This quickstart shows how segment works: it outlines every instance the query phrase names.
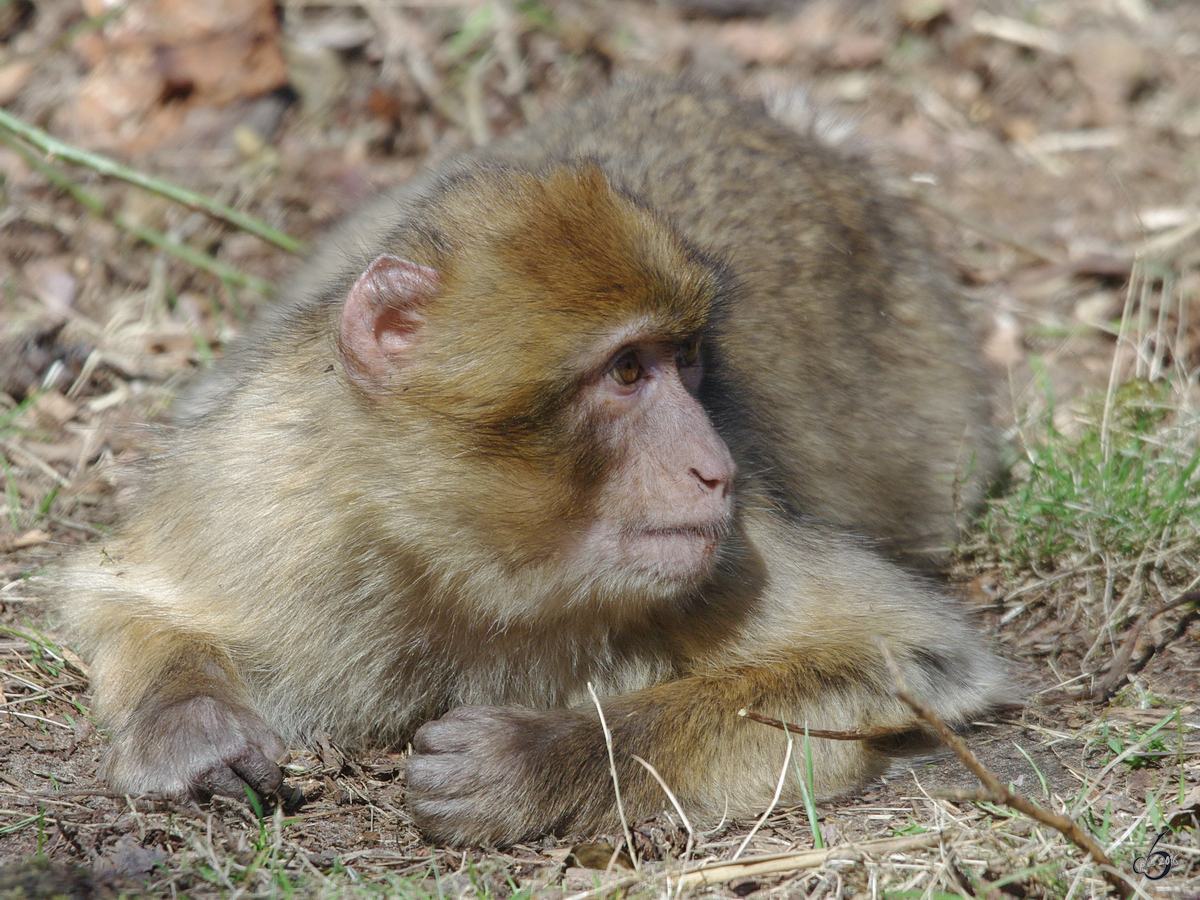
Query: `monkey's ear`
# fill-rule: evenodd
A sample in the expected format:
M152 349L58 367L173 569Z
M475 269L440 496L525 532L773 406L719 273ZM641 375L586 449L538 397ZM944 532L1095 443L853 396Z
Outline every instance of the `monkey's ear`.
M340 321L338 339L341 358L348 375L366 389L376 391L385 387L391 374L405 363L407 352L413 343L424 320L420 309L438 290L440 278L436 271L390 254L382 254L373 261L352 286L343 305Z

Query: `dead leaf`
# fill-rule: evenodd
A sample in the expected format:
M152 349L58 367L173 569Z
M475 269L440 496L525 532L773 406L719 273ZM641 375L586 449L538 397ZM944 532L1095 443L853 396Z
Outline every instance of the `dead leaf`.
M983 355L986 360L1001 369L1006 369L1015 366L1025 359L1026 355L1023 329L1017 318L1011 313L1005 310L996 310L993 327L983 344Z
M49 428L58 428L75 418L80 408L57 390L49 390L37 396L26 412L24 417L34 425Z
M143 876L151 872L158 863L166 862L167 855L157 848L149 850L140 845L132 833L126 833L121 837L107 858L117 873L128 878Z
M1147 61L1144 47L1119 29L1087 30L1075 40L1070 56L1073 68L1092 96L1092 121L1099 126L1115 126L1124 120L1127 101L1139 82L1147 75Z
M1003 599L1005 592L1005 579L1002 571L997 569L984 572L967 584L967 593L971 602L980 606L995 605Z
M5 553L47 543L50 539L50 535L46 532L39 529L35 529L8 539L0 538L0 553Z
M1200 786L1194 786L1188 792L1181 803L1170 806L1164 812L1164 819L1173 830L1185 827L1200 827Z
M323 767L340 773L345 761L344 754L332 744L330 735L325 732L318 732L314 737L318 756Z
M0 66L0 106L7 106L15 100L25 85L34 68L32 61L17 59Z
M851 34L840 38L827 53L826 60L834 68L855 69L867 68L881 62L888 48L889 42L882 36L866 34Z
M627 852L623 850L618 853L613 845L605 841L574 844L566 860L568 866L573 862L575 866L587 869L608 870L610 866L633 870L634 864Z
M101 31L81 36L73 46L92 68L63 117L63 124L79 132L79 140L102 146L114 145L126 150L145 150L177 136L193 110L224 107L286 86L289 75L279 46L280 26L273 0L214 0L202 4L189 0L130 0L120 17L108 22Z
M69 313L77 295L78 284L70 268L70 257L66 256L30 260L25 266L24 271L39 299L50 310L57 315L64 317Z

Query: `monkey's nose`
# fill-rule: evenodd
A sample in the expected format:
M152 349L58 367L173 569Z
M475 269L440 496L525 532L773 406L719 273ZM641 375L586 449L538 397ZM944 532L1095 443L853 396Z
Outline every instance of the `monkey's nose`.
M690 475L694 477L699 486L701 493L707 495L714 495L718 499L725 499L728 495L736 473L736 468L730 459L728 466L718 466L701 468L694 466L689 469Z

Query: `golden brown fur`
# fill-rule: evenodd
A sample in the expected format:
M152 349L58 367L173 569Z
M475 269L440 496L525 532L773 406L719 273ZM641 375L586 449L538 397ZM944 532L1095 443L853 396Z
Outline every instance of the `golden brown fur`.
M613 733L623 793L635 816L655 811L664 799L632 754L650 760L697 819L756 812L771 796L782 759L783 736L736 715L742 706L822 729L912 726L912 714L892 697L875 639L887 640L912 689L955 722L1004 700L1005 679L987 641L940 590L877 552L927 559L955 535L955 495L974 503L991 465L983 390L960 309L917 229L861 162L783 127L750 105L697 89L661 84L621 88L417 182L350 227L345 265L326 252L195 402L116 537L78 553L57 579L76 644L92 666L96 711L115 736L105 775L118 789L195 793L277 789L284 749L326 730L344 744L415 741L407 777L413 814L434 839L499 843L542 831L593 831L615 823L605 746L586 686L594 683ZM814 741L817 792L841 793L878 771L885 758L869 745Z

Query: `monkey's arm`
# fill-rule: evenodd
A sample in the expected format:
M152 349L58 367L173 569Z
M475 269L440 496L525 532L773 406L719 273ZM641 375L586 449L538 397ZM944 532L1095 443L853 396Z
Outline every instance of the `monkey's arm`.
M74 595L67 614L76 645L90 659L94 709L102 723L111 729L113 739L104 761L103 776L116 790L137 793L155 791L177 796L207 796L213 792L243 798L246 785L263 795L277 792L283 783L280 764L288 759L287 749L272 729L248 706L243 685L229 656L214 637L184 626L178 617L158 608L144 595L121 583L121 573L85 571L81 562L71 582Z
M695 822L713 822L725 815L757 815L771 799L785 755L785 734L737 715L742 707L816 729L904 728L916 725L911 712L892 695L892 683L875 642L885 640L909 687L953 722L1002 702L1006 679L987 642L937 590L847 540L768 520L748 527L748 564L722 579L705 607L711 617L682 634L689 674L679 679L601 701L613 740L618 779L627 814L637 819L667 806L664 794L634 755L654 764ZM411 807L421 827L434 839L455 843L505 843L541 831L591 832L616 827L616 810L606 746L594 707L562 710L462 707L418 731L407 770ZM850 789L883 769L887 759L865 742L810 741L816 794L827 797ZM794 775L787 776L782 802L798 802L800 794ZM762 592L750 602L735 603L737 590ZM755 571L756 560L773 560L771 572Z

